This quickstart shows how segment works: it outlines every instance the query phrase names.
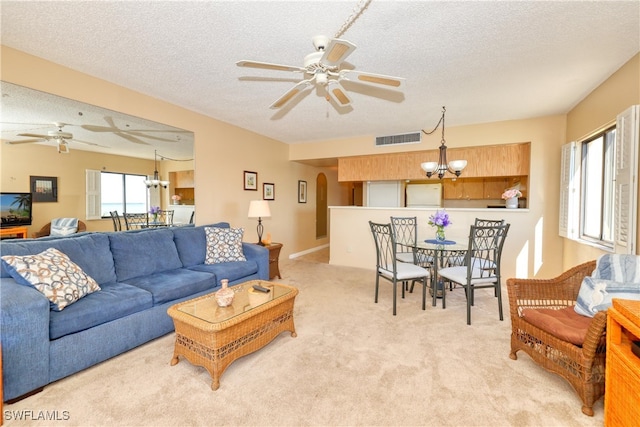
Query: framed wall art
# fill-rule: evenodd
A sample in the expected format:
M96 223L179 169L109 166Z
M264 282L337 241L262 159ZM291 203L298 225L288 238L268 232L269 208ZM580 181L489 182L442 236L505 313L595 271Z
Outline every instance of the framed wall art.
M30 189L33 196L33 202L57 202L58 192L57 177L30 176Z
M307 182L299 179L298 184L298 203L306 203L307 201Z
M275 200L275 184L271 183L263 183L263 199L266 200Z
M257 191L258 187L257 183L258 179L258 175L257 172L248 171L244 171L244 190L246 190Z

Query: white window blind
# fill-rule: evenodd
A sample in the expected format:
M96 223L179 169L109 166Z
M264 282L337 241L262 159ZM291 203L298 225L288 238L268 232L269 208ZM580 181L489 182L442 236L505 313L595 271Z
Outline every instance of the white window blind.
M90 170L86 169L86 219L89 220L101 219L101 172L98 170Z
M640 123L639 116L640 106L636 105L626 110L617 117L616 128L616 149L615 204L614 226L615 246L616 253L635 254L636 242L637 212L637 189L639 129Z
M578 235L579 218L580 186L580 166L578 148L578 144L575 141L562 145L560 199L559 226L559 235L571 239L577 239Z

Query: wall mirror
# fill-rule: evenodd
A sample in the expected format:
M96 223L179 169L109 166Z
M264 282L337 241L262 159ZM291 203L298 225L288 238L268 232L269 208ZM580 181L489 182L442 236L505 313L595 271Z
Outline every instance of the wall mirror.
M2 116L0 124L2 135L2 143L15 145L24 144L37 144L50 146L61 153L71 153L75 150L79 150L147 159L154 159L155 153L164 158L179 160L193 159L194 134L189 131L128 115L6 82L1 82L2 100L1 98Z

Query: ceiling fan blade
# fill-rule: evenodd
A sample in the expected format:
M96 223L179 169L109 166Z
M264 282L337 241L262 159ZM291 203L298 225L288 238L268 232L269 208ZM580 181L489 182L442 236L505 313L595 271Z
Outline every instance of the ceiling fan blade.
M70 140L73 142L75 142L88 145L101 147L104 148L112 148L106 146L94 143L91 142L74 139Z
M144 131L133 130L125 132L130 135L140 137L161 141L171 142L175 142L178 140L174 139L164 138L156 136L146 134L145 131Z
M286 71L303 72L307 71L304 68L300 67L284 65L256 61L243 60L236 62L236 66L245 67L256 68L273 70L282 71Z
M342 106L347 106L351 104L351 100L346 91L343 87L339 82L334 80L330 80L327 84L326 89L328 95L337 105Z
M6 141L7 144L13 145L29 143L42 142L46 141L46 139L40 138L38 139L31 139L15 141Z
M341 70L339 74L339 79L345 80L358 83L366 84L378 87L393 88L398 90L403 88L405 79L403 78L383 75L352 70Z
M20 133L22 134L18 134L18 136L23 136L27 137L44 139L48 139L50 137L47 135L38 134L26 133Z
M271 109L276 109L280 108L296 96L301 93L309 89L313 86L312 81L314 79L308 79L300 82L282 96L272 104L270 106Z
M118 129L103 126L89 125L81 125L80 127L86 130L92 131L95 132L111 132L118 131Z
M332 39L326 48L325 52L320 61L324 66L335 67L339 65L356 49L356 45L348 41L340 39Z
M117 135L129 141L138 144L149 145L151 145L146 142L139 139L131 135L125 134L127 133L117 132L113 132Z

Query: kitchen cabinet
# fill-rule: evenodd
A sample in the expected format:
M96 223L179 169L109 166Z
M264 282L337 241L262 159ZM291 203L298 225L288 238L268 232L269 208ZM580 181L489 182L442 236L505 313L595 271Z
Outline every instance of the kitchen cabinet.
M479 178L470 178L468 179L444 180L444 199L464 199L468 200L473 199L483 199L483 179Z
M439 149L430 150L345 157L338 159L338 182L346 182L396 180L416 180L425 179L425 173L420 167L421 162L438 161ZM461 175L465 178L529 176L530 160L530 143L520 143L447 149L447 160L465 159L468 163Z
M528 179L525 175L520 177L501 177L479 178L459 178L454 181L449 179L444 180L444 199L449 200L478 200L482 199L489 200L501 199L503 192L507 189L515 186L519 184L523 197L527 197L527 183Z
M194 188L194 170L187 170L185 171L179 171L175 172L175 188Z

